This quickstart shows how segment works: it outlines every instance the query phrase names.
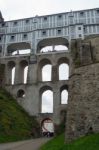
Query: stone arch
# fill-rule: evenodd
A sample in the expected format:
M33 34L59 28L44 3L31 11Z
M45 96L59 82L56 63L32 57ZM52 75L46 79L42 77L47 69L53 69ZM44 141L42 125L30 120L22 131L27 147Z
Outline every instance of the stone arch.
M7 65L7 76L8 80L7 83L10 84L14 84L15 82L15 67L16 65L14 61L9 61ZM14 68L14 73L13 71Z
M23 89L19 89L17 92L17 98L24 98L25 96L25 91Z
M68 85L63 85L62 87L61 85L60 92L60 103L63 104L67 104L68 102Z
M20 82L25 84L26 82L27 84L27 80L28 70L28 61L26 60L21 60L19 64L19 76ZM27 69L26 71L24 70ZM27 68L26 69L26 67L27 67Z
M38 67L38 80L41 81L42 81L43 77L42 70L44 66L48 65L52 65L52 64L51 60L47 59L48 58L44 58L39 62ZM50 73L51 75L51 70ZM52 68L51 69L52 71Z
M58 61L58 68L59 80L68 80L69 76L69 59L65 57L61 57L63 58L59 58Z
M63 63L65 63L69 65L69 58L65 57L60 57L62 58L59 58L57 62L58 64L59 65Z
M58 45L63 45L69 47L69 43L67 39L66 38L58 37L56 38L50 38L44 39L38 42L37 47L37 52L39 53L41 49L45 47L45 46L49 46L53 45L51 46Z
M41 125L42 135L45 136L50 136L50 137L54 136L54 125L53 120L49 118L46 118L41 121ZM49 133L49 134L48 135L48 133Z
M40 112L43 113L52 113L53 112L53 108L52 109L51 107L52 111L52 112L51 112L47 110L47 112L43 112L44 109L42 108L44 108L43 103L43 94L48 91L51 91L52 93L52 105L51 103L52 107L53 107L53 91L52 87L46 85L46 86L41 87L40 91L39 89L39 93L40 105ZM48 92L47 97L47 101L49 101L49 97L50 97Z
M8 45L7 50L7 55L13 55L11 54L15 51L17 51L17 55L19 55L19 50L26 50L31 49L31 47L30 43L22 42L20 43L15 43Z

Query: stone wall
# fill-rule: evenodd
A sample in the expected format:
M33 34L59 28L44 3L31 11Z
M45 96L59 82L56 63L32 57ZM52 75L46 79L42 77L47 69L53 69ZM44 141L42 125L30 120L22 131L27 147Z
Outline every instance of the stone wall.
M86 39L83 41L80 40L76 41L72 41L71 46L71 72L69 82L69 95L67 115L66 130L66 141L70 141L79 137L93 132L95 133L99 132L99 62L99 37L93 37Z

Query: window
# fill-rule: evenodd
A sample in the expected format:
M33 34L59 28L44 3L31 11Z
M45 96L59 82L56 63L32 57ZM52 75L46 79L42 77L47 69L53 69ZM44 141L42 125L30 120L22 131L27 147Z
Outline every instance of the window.
M26 24L28 24L30 20L28 18L26 21Z
M27 38L27 34L24 34L23 37L25 40Z
M82 36L80 33L79 35L80 39Z
M17 25L17 21L16 22L15 20L14 25Z
M58 15L58 19L61 19L62 17L62 15Z
M44 17L44 21L47 21L47 17Z
M99 14L99 9L97 9L97 13Z
M6 26L5 25L5 23L2 23L2 27Z
M41 95L41 113L53 113L53 91L49 89L47 89L44 91L43 92Z
M58 32L58 34L61 34L61 29L59 29Z
M80 16L83 16L84 14L84 12L80 12Z
M17 97L20 98L24 98L25 96L25 94L24 90L20 89L17 93Z
M42 31L42 35L46 35L46 31Z
M67 104L68 102L68 92L65 88L61 93L61 104Z
M13 34L11 37L11 40L14 40L15 38L15 36Z
M81 27L78 27L78 30L81 30Z

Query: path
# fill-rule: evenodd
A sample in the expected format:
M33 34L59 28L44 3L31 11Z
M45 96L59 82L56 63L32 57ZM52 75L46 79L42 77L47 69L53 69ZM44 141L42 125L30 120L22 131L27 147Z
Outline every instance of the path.
M39 139L25 140L27 141L17 142L2 144L0 144L0 150L39 150L40 146L45 143L49 140L51 139L49 138L37 138Z

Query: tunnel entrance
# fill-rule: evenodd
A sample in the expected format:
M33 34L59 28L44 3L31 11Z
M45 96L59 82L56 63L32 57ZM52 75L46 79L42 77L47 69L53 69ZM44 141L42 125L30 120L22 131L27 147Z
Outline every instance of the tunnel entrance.
M48 118L47 118L43 120L41 124L42 136L47 137L53 137L54 135L54 125L52 120Z

